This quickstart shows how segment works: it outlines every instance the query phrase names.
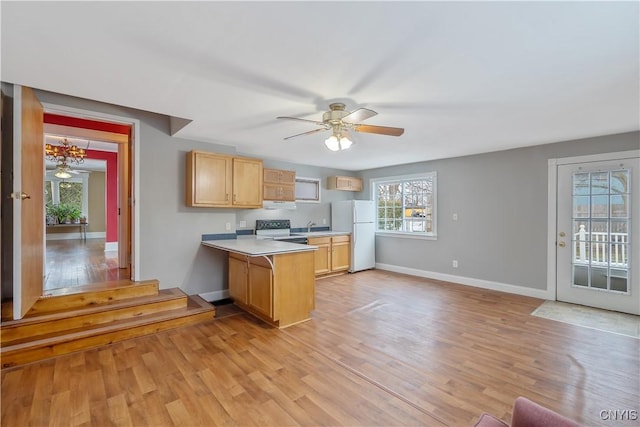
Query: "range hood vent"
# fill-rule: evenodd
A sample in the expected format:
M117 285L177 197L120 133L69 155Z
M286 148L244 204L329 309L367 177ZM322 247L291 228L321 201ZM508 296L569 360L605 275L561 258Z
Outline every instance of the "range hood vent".
M296 206L295 202L287 201L270 201L267 200L263 201L263 208L266 209L274 210L278 209L287 210L295 210Z

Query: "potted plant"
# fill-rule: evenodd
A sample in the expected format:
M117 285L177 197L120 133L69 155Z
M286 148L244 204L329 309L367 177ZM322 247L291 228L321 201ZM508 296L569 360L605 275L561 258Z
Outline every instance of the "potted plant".
M72 223L76 224L79 223L82 212L80 208L76 206L72 206L70 205L69 207L68 216Z
M69 217L70 215L71 206L65 203L61 203L57 205L53 205L49 208L50 214L57 219L58 224L63 224L71 222Z

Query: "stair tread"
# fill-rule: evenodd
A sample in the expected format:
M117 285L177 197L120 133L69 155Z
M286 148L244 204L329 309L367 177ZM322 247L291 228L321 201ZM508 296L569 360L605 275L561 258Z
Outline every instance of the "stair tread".
M53 336L43 336L38 339L25 342L3 344L0 353L4 354L13 351L17 351L30 348L43 347L92 336L100 335L122 330L133 328L143 325L204 313L211 311L215 315L215 308L198 296L191 296L187 298L187 306L158 313L147 314L142 316L114 321L107 324L103 324L67 331L63 334L56 334Z
M11 328L58 320L73 317L98 313L116 309L165 301L169 301L173 299L184 298L188 296L178 288L171 288L158 291L158 295L148 296L134 297L126 299L110 301L102 304L91 305L79 308L75 307L68 309L51 312L21 319L2 322L0 325L2 329Z
M70 287L54 289L47 291L44 297L48 298L51 297L76 294L89 292L112 291L118 289L139 286L144 286L150 284L159 284L157 279L138 281L133 281L125 279L87 284L85 285Z

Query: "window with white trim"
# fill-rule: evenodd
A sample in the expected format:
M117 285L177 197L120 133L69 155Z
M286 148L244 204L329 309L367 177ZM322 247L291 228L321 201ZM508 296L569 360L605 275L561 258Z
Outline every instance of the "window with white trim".
M44 189L45 191L45 203L47 206L52 205L58 205L63 203L80 209L84 217L88 218L88 187L89 173L84 173L79 177L75 177L67 179L61 179L54 176L51 171L48 171L45 181Z
M373 190L377 209L376 222L376 232L436 237L436 172L430 172L425 174L388 178L373 180Z

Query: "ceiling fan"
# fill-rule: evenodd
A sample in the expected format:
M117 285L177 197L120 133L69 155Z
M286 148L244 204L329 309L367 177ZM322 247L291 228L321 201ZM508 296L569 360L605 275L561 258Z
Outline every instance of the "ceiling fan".
M321 127L316 129L284 138L286 140L300 136L313 134L321 131L332 130L332 135L325 142L328 148L334 151L349 148L353 142L348 139L348 131L360 132L394 136L401 136L405 130L401 128L382 126L361 124L360 122L377 115L377 112L366 108L360 108L351 112L345 111L345 104L341 103L333 103L329 105L330 110L324 113L321 121L311 120L293 117L280 116L276 119L283 119L300 121L312 123Z

